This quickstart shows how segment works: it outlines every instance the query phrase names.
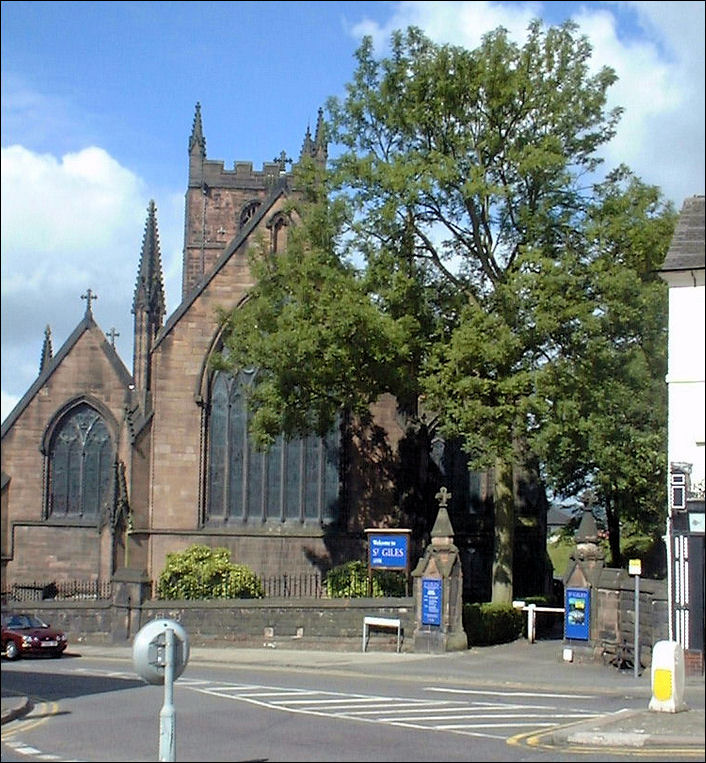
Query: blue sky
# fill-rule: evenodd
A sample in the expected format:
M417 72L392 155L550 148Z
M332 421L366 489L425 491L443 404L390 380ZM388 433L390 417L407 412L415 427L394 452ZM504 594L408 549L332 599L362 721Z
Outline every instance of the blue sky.
M392 30L416 24L436 41L476 47L482 34L502 24L521 44L529 21L537 16L554 25L572 17L592 43L596 68L609 64L620 77L610 93L611 104L626 108L618 134L604 152L607 169L625 161L644 181L658 185L678 209L686 196L704 193L704 2L2 2L1 78L2 210L1 220L2 417L3 421L37 376L45 326L50 325L55 354L84 315L86 288L99 295L92 312L101 329L121 332L115 345L129 370L132 362L132 299L148 201L156 201L169 314L176 308L180 295L184 198L187 176L187 149L196 101L200 102L208 157L232 166L235 161L252 161L255 169L284 151L297 158L306 131L329 95L341 95L355 68L354 53L364 34L372 35L381 54Z

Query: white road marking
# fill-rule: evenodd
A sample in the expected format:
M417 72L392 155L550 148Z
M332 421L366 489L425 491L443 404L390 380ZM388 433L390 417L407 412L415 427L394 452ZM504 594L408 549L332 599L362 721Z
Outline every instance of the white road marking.
M423 699L334 692L280 687L237 684L200 684L186 687L202 693L223 698L242 701L262 707L293 713L384 724L420 730L433 730L497 739L507 738L492 731L505 729L507 737L526 727L547 728L571 720L593 718L597 713L589 711L569 710L551 704L550 700L578 696L589 700L595 695L569 695L543 694L507 691L448 690L438 687L426 687L426 691L478 696L507 697L516 701L464 699ZM516 700L522 697L531 697L535 702L525 704Z

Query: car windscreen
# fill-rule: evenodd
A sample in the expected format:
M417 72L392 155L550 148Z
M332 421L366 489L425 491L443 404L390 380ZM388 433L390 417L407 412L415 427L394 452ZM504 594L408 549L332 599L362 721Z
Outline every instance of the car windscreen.
M30 615L16 615L7 618L6 627L12 629L43 628L49 627L45 622L38 618Z

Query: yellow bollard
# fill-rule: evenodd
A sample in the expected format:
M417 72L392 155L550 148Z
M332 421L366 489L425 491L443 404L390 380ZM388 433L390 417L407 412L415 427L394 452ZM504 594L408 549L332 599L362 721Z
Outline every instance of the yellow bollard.
M651 668L652 690L652 696L649 703L649 710L654 711L675 713L688 709L683 700L685 675L682 645L674 641L665 640L656 642L653 647Z

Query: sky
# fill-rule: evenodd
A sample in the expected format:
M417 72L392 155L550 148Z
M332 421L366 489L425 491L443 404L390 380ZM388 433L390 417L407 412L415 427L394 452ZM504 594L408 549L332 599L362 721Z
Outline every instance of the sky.
M372 36L378 53L384 55L391 31L415 24L436 42L476 47L484 33L503 25L520 45L532 18L541 18L550 26L572 18L592 45L594 67L611 66L620 79L609 91L609 105L625 108L617 135L603 152L606 170L625 162L646 183L657 185L678 210L686 197L704 193L704 2L53 2L2 2L1 31L1 381L3 422L38 376L46 326L50 327L55 355L85 315L87 289L97 296L91 312L104 333L116 332L115 345L128 370L132 371L132 302L148 205L156 204L168 315L179 306L189 139L197 101L200 105L208 158L232 169L236 161L251 161L255 170L282 153L298 158L307 127L315 128L317 113L329 96L343 96L355 69L355 53L364 35Z

